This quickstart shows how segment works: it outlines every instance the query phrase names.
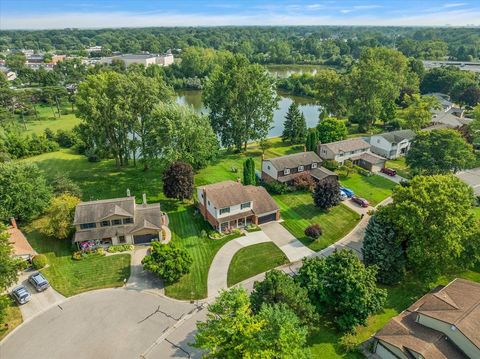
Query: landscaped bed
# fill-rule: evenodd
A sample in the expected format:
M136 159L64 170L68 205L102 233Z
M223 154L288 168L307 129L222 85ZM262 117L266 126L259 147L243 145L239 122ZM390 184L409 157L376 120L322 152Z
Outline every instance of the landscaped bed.
M288 259L282 251L273 243L268 242L253 245L240 249L233 257L228 270L227 280L227 284L229 287L258 274L262 273L289 262Z
M392 189L397 185L392 181L379 175L365 176L356 173L351 173L348 178L344 176L340 176L340 181L341 185L350 189L353 190L356 196L364 198L369 201L370 205L374 206L390 196L392 193Z
M328 211L324 211L315 206L311 194L307 192L295 192L281 195L275 195L274 198L281 209L282 225L304 244L314 251L318 251L339 240L351 231L356 225L360 219L359 215L351 209L342 204L332 208ZM316 241L304 235L305 228L314 223L319 223L322 230L322 234Z
M2 340L5 336L22 323L23 319L22 318L21 312L19 308L15 303L8 295L4 295L1 299L6 298L9 304L6 310L6 314L4 320L0 324L0 340Z

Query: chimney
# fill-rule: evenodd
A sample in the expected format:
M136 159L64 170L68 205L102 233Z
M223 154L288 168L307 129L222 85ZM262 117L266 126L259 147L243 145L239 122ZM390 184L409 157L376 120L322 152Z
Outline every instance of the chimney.
M143 205L146 205L147 204L147 200L146 195L144 192L142 195L143 201Z
M239 177L237 177L237 183L241 183L241 178Z
M131 195L130 189L127 188L126 193L127 193L127 197L130 197Z
M307 151L306 145L303 145L303 148L304 152L308 152Z
M17 225L16 221L14 217L12 217L10 218L11 226L14 228L18 228Z

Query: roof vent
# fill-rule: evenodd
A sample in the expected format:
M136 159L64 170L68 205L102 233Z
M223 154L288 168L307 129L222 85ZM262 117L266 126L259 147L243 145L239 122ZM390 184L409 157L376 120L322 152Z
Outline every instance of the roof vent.
M456 331L456 329L457 329L455 325L453 325L450 327L451 331Z

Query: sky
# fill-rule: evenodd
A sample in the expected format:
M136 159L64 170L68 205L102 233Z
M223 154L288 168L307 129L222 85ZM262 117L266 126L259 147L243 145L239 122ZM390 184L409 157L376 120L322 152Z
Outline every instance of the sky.
M450 25L455 26L480 25L480 0L363 0L221 0L90 0L0 0L0 29L45 29L74 27L81 28L132 27L161 26L212 26L235 25L358 25L441 26Z

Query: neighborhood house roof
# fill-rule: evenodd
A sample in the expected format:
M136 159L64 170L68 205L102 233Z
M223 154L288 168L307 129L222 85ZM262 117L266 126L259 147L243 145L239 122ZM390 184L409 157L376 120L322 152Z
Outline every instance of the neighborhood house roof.
M372 153L362 153L361 155L355 156L350 159L353 161L358 160L362 160L371 164L377 164L382 163L386 161L386 159L380 156L376 155Z
M362 138L353 138L350 139L334 142L323 144L320 145L326 147L336 154L355 151L360 150L367 149L372 146Z
M267 159L264 160L269 162L279 171L289 168L295 168L302 165L305 166L309 165L313 163L321 163L322 161L320 157L316 153L312 151L304 152L283 156Z
M32 256L38 253L33 249L20 229L14 227L10 227L5 231L10 235L9 240L12 244L15 256L21 256L30 255Z
M225 181L200 187L200 189L206 192L207 199L218 209L253 201L253 212L257 215L265 213L277 211L279 208L277 204L264 188L260 186L243 186L241 183L233 181Z
M101 200L79 203L76 208L74 220L74 224L80 224L100 222L102 220L114 215L134 217L135 201L135 197L128 197L113 199Z
M431 121L433 124L443 124L453 128L461 127L462 126L468 124L472 121L472 119L464 117L459 117L453 114L456 111L449 111L445 112L441 111L433 111L433 113Z
M391 143L398 143L406 139L408 140L412 140L415 136L416 135L414 131L408 129L406 130L402 130L394 131L386 133L379 134L376 136L380 136L382 137L386 140Z
M310 170L310 175L319 180L321 180L331 176L338 177L338 175L324 167L319 167L321 168L318 168Z

